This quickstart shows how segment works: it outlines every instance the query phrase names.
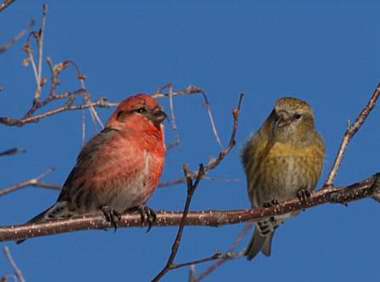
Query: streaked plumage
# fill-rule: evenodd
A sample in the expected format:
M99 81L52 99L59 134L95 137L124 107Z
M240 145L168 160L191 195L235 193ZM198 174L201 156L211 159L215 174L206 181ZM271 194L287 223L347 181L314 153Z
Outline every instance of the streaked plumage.
M257 133L248 141L242 153L242 160L247 178L248 195L253 207L267 207L280 202L296 198L301 192L314 190L322 171L325 149L323 140L315 129L314 114L311 107L304 101L289 97L284 97L277 101L274 109ZM271 253L271 243L275 229L287 218L297 215L293 213L282 216L272 217L256 224L256 229L253 237L245 253L248 259L252 259L261 251L268 257Z

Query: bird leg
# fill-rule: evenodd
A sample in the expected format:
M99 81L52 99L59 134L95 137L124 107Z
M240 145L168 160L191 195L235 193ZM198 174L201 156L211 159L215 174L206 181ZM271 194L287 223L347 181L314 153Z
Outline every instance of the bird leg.
M305 188L301 188L297 193L297 197L302 204L303 202L303 204L307 202L307 201L311 196L311 192Z
M116 231L118 226L117 225L118 221L119 223L121 219L121 214L115 210L108 206L103 206L100 208L107 222L109 222L114 228L115 233Z
M269 234L274 232L275 228L276 230L278 226L275 219L272 217L269 219L257 222L257 226L260 232L263 236L265 236L269 235Z
M157 217L155 211L150 208L146 206L142 206L143 205L136 207L128 210L131 211L136 211L140 214L141 218L141 222L143 223L147 222L148 224L148 228L146 232L149 232L151 229L152 228L152 224L156 221Z
M271 200L273 201L263 203L263 207L265 208L269 208L274 207L279 205L279 201L275 199Z
M274 216L271 216L268 221L264 221L260 223L259 221L259 227L262 231L263 235L264 235L267 233L273 232L275 228L276 228L278 223ZM273 201L263 203L263 207L266 208L276 207L280 204L278 200L276 199L271 200ZM263 226L260 226L261 225Z

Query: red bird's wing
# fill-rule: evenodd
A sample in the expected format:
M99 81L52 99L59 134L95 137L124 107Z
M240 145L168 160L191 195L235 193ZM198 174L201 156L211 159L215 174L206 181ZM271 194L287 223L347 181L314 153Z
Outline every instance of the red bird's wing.
M87 143L78 156L76 165L72 170L64 184L63 189L57 201L66 201L74 205L73 209L88 209L90 205L96 205L104 201L107 202L107 199L101 199L102 195L108 190L108 193L116 193L115 189L121 185L128 186L128 181L133 182L136 174L144 165L144 160L142 155L128 139L121 135L119 131L114 129L106 128Z

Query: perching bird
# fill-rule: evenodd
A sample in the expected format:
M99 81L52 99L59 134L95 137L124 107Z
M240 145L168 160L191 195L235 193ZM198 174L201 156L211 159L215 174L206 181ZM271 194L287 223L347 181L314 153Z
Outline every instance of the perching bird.
M163 121L167 116L155 99L148 95L139 94L131 97L121 102L109 120L105 128L85 145L79 155L75 166L66 180L57 201L54 205L32 219L28 223L44 222L52 219L67 218L93 212L102 211L107 219L116 229L116 224L121 214L127 211L138 210L141 214L143 219L154 220L155 213L144 205L156 190L163 170L166 151Z
M290 97L285 97L277 100L274 109L256 134L250 138L242 152L242 161L247 178L248 195L253 207L259 208L264 207L269 207L290 199L308 197L315 188L322 171L325 153L325 146L323 140L316 130L313 110L308 103L299 99ZM270 256L272 239L276 228L287 218L294 216L299 213L291 213L285 215L272 217L257 223L254 235L245 253L248 260L252 260L260 251L266 256Z

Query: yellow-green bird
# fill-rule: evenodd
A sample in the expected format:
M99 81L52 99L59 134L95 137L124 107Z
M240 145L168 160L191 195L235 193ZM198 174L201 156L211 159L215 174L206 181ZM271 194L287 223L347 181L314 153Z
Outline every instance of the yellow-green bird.
M315 128L315 117L311 106L305 101L291 97L285 97L278 99L273 110L260 129L249 139L242 152L242 161L247 178L248 195L253 207L258 208L271 206L290 199L308 197L315 188L322 171L325 154L325 146L323 140ZM280 216L271 217L257 223L254 235L245 253L248 260L252 260L260 251L266 256L270 256L272 239L276 228L287 218L299 214L295 212Z

